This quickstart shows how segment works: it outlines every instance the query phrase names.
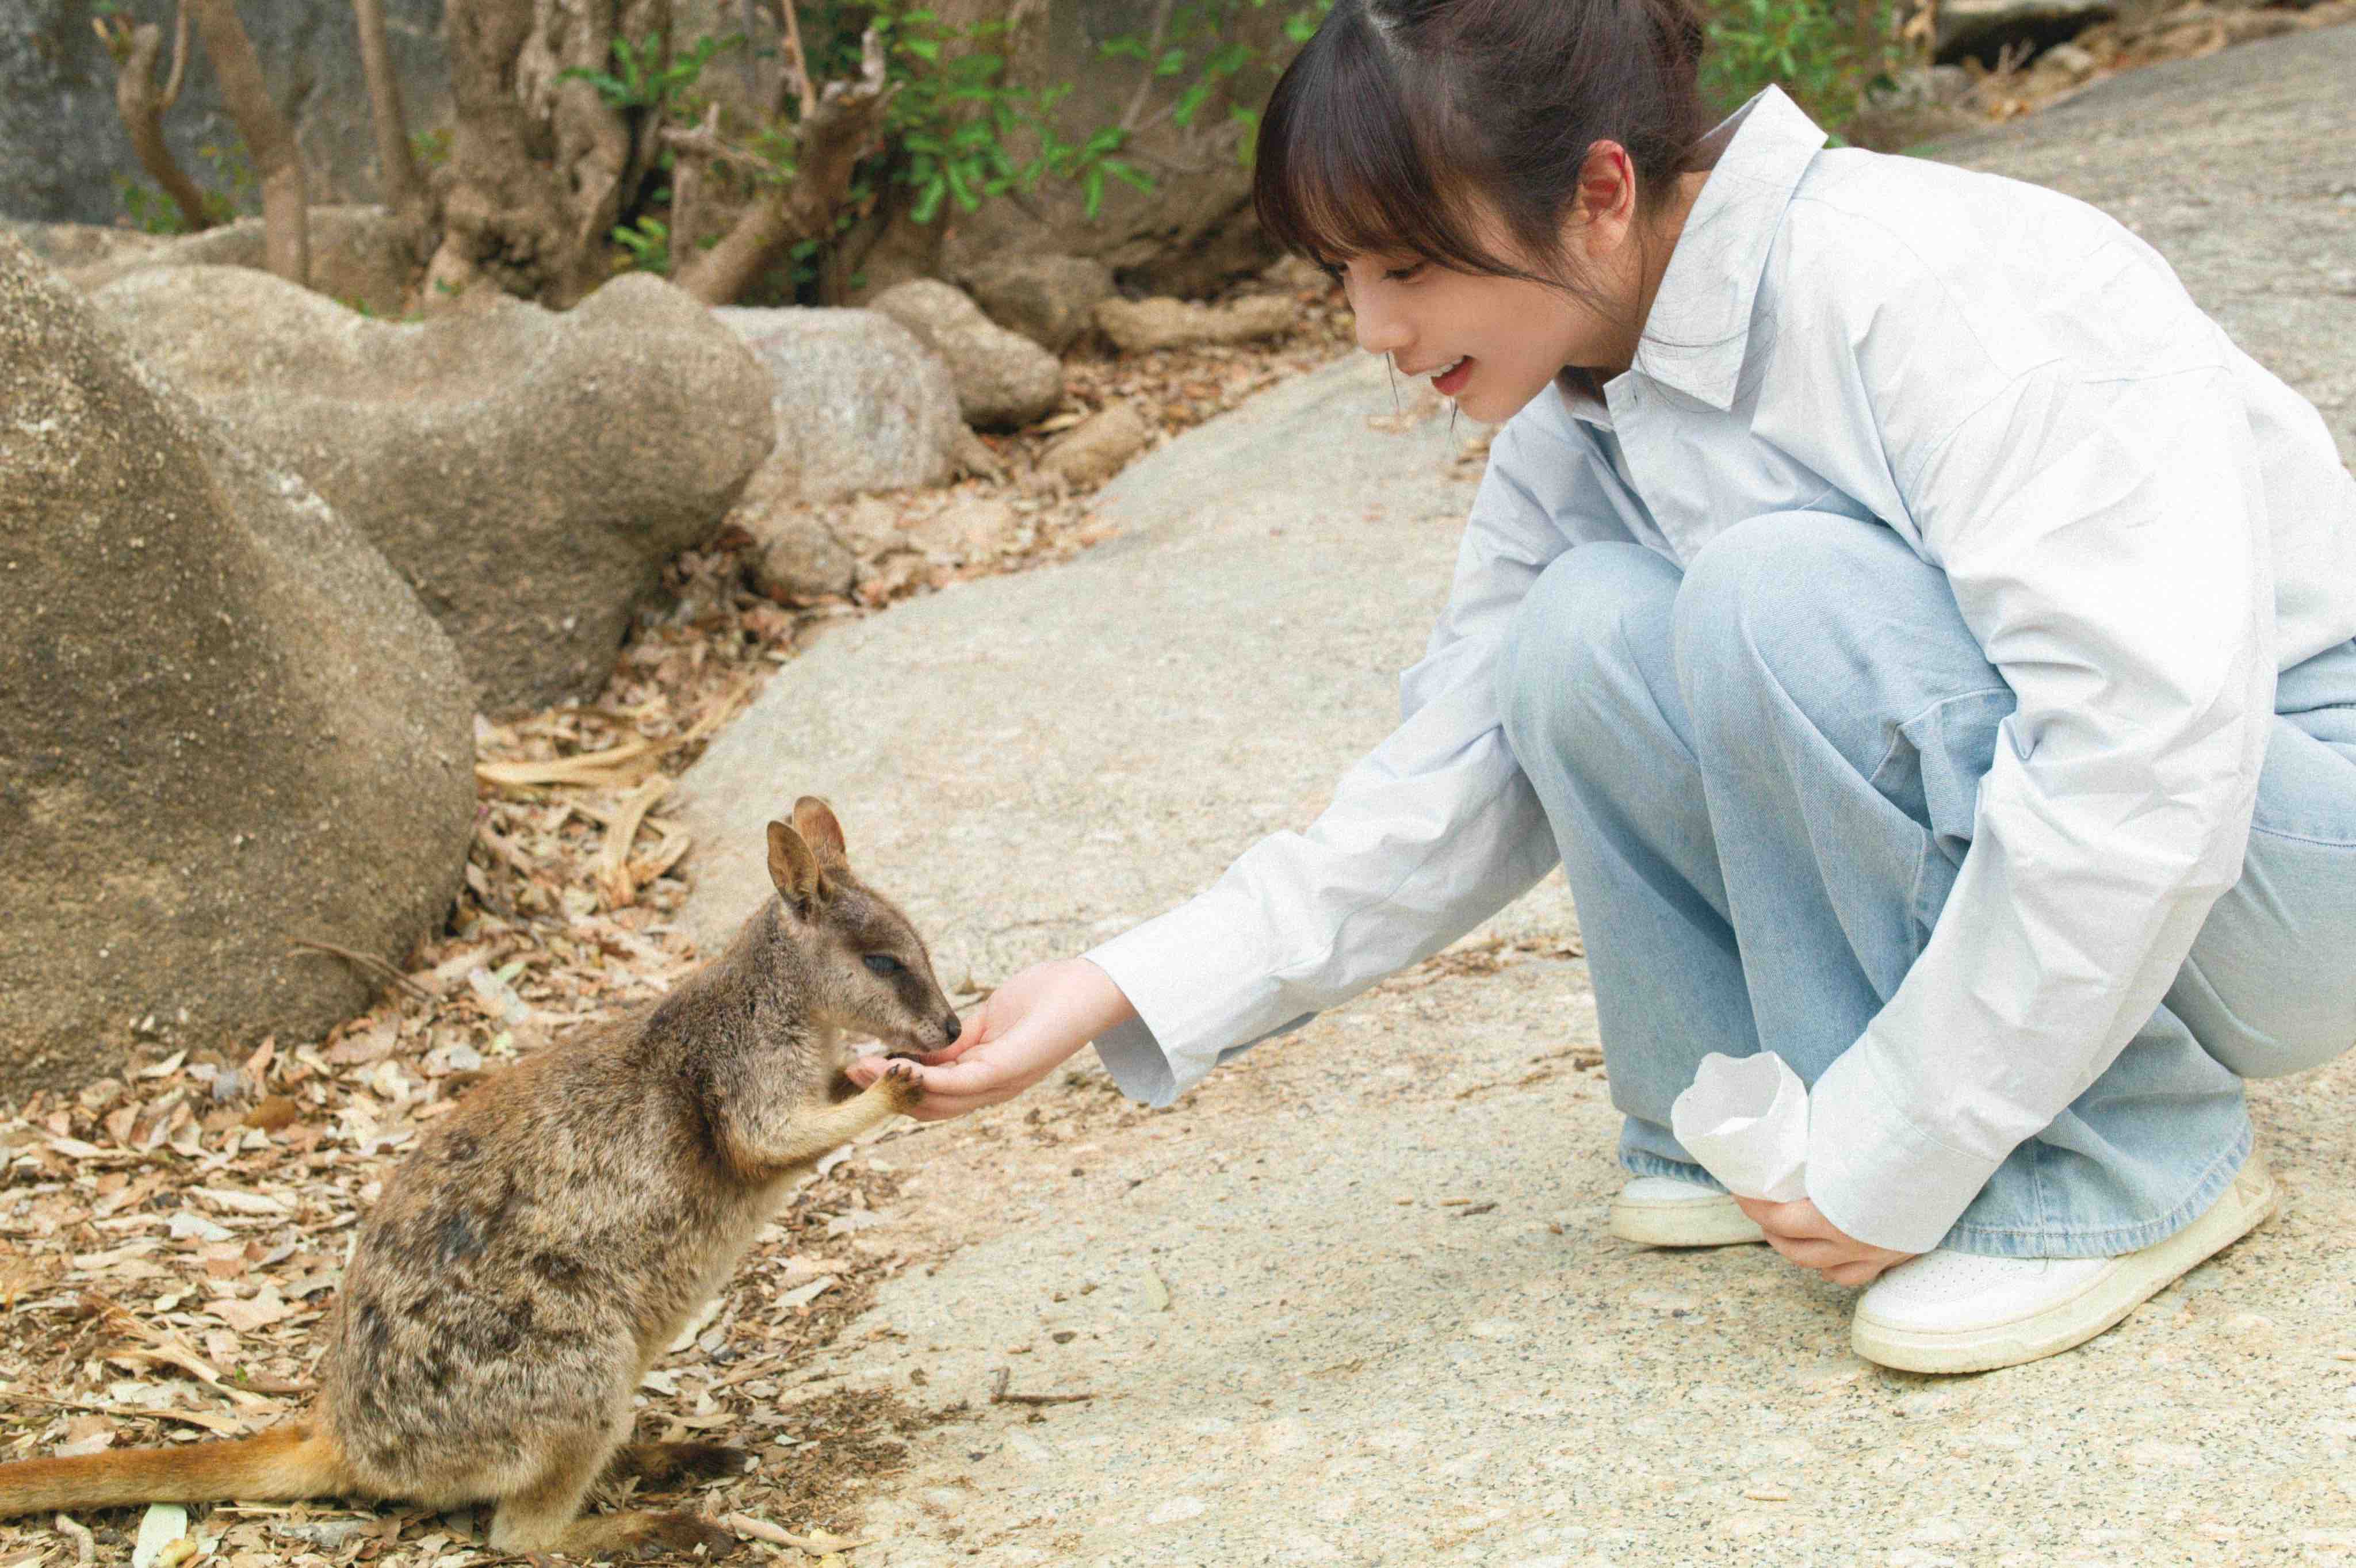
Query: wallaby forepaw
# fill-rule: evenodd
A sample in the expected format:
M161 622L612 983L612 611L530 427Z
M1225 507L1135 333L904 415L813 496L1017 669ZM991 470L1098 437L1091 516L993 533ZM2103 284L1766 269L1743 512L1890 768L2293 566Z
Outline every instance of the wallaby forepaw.
M897 1113L909 1113L923 1101L925 1091L914 1063L898 1058L888 1059L882 1073L872 1086Z

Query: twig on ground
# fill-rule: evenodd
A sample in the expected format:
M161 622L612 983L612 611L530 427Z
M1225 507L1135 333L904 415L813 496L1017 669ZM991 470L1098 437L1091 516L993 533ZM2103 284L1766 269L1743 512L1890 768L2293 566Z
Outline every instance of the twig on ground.
M288 940L294 947L313 950L337 957L374 972L406 993L429 1002L436 1000L431 993L383 961L369 955L315 939L291 936Z

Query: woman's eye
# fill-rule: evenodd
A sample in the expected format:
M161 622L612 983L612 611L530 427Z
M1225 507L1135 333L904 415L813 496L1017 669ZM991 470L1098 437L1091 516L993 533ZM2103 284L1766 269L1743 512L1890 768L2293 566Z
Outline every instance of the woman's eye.
M903 972L904 965L897 960L888 955L872 954L865 956L863 961L867 968L875 974L887 977Z
M1403 267L1387 270L1384 274L1387 280L1396 282L1408 281L1424 270L1426 263L1418 262Z

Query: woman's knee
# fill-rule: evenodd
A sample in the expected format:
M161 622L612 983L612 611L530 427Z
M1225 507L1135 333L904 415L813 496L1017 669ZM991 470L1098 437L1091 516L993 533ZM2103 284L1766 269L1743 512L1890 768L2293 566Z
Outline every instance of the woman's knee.
M2002 686L1956 607L1944 576L1883 525L1839 515L1802 511L1769 514L1745 521L1710 541L1690 563L1674 607L1675 664L1680 689L1700 731L1728 737L1759 736L1764 721L1794 708L1860 766L1870 769L1894 725L1922 706L1962 693ZM1904 639L1906 658L1890 659L1892 631Z
M1678 578L1675 567L1641 545L1607 542L1578 546L1554 560L1527 591L1514 616L1497 668L1495 698L1509 744L1522 756L1532 747L1554 748L1583 723L1582 715L1631 676L1630 663L1638 657L1628 638L1631 620L1665 622Z

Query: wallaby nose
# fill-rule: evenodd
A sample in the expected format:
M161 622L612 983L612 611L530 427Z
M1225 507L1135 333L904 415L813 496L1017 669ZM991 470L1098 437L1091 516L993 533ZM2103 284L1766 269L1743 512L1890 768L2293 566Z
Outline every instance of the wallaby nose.
M946 1037L945 1044L952 1044L959 1037L961 1031L960 1022L957 1015L952 1013L944 1019L943 1024Z

